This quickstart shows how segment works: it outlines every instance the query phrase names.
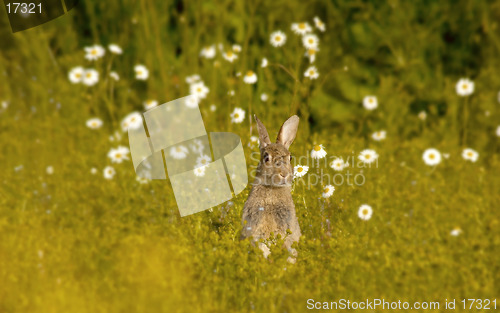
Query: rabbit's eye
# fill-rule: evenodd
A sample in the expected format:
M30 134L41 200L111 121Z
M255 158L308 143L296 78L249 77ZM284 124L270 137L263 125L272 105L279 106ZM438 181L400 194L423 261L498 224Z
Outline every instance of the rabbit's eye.
M264 155L264 162L267 163L271 160L270 159L269 155L265 154L267 155Z

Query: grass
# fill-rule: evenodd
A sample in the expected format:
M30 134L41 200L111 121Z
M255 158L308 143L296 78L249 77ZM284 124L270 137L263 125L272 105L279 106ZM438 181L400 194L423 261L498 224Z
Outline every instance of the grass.
M310 2L215 2L86 1L64 17L37 28L12 35L3 12L0 16L0 76L0 101L9 101L9 107L0 112L0 312L304 312L309 298L319 301L382 299L390 301L440 301L442 311L445 299L479 298L492 300L500 294L500 272L499 195L500 143L494 132L500 116L498 107L500 38L498 31L499 4L491 1L427 2L394 1L387 4L362 1ZM208 131L230 131L238 134L244 143L249 171L255 164L256 147L248 147L250 123L231 124L229 114L236 106L257 113L274 137L282 122L294 112L302 116L297 139L290 149L296 157L308 155L314 144L324 144L329 155L352 156L369 147L380 154L377 167L350 169L366 179L362 186L342 184L328 200L321 199L322 184L303 184L308 175L296 182L293 195L303 235L297 247L299 253L296 265L287 264L285 251L275 246L268 262L248 241L239 241L241 211L249 189L217 208L180 219L169 181L153 181L143 186L136 181L131 161L114 165L118 173L111 181L102 178L102 169L110 163L105 154L118 144L129 145L126 136L116 143L107 138L119 129L119 121L132 110L142 111L142 102L150 98L165 102L187 95L186 76L199 73L211 91L200 106ZM317 15L327 24L327 32L319 33L320 47L316 63L321 76L315 82L302 78L307 64L299 38L290 31L291 22L310 21ZM218 55L219 66L198 57L201 47L218 42L243 46L237 63L229 64ZM124 48L125 54L91 63L83 59L83 47L91 44L116 42ZM77 64L101 71L101 81L92 88L69 84L66 73ZM434 169L423 164L422 152L431 146L451 155ZM474 95L465 99L455 95L455 83L461 77L470 77L476 84ZM268 44L269 33L280 28L288 34L288 41L281 50ZM152 71L147 82L133 80L133 64L143 63ZM246 85L234 73L255 70L260 81L255 85ZM364 95L375 94L381 105L368 113L361 106ZM364 202L373 206L374 216L367 222L358 218L357 210ZM480 152L477 163L464 161L460 153L465 146ZM96 131L85 127L85 120L94 116L104 119L104 126ZM104 77L109 68L118 71L122 79L112 86ZM371 132L387 129L386 141L373 142ZM335 173L328 167L311 165L309 176L315 173ZM272 66L260 68L261 57L267 57ZM449 234L456 226L464 231L458 237ZM259 98L263 91L270 96L266 105ZM423 122L416 115L423 110L428 114ZM54 174L46 174L46 166L54 166ZM215 113L208 110L211 103L218 105ZM100 173L91 175L90 168L96 167Z

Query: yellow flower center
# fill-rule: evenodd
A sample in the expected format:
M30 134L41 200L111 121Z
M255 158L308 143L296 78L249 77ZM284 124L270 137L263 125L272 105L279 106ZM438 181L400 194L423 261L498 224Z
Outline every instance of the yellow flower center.
M329 192L329 188L325 188L324 191L324 193L328 193Z
M311 38L307 41L311 44L315 43L313 42L315 41Z
M200 88L201 87L197 88L197 92L201 92L203 90Z
M137 119L134 117L133 117L131 118L131 122L133 122Z
M463 84L462 87L462 89L466 90L468 88L468 84Z
M234 118L238 118L239 116L238 112L237 114L236 112L234 115Z
M305 29L306 28L305 23L300 23L298 27L300 28L298 29Z
M362 212L363 215L368 215L369 211L368 209L363 209Z
M177 152L181 152L183 150L179 147L177 147L176 150Z
M95 49L91 51L92 56L93 55L97 55L97 49L96 51Z
M81 74L80 73L76 73L75 76L77 78L81 78Z
M371 155L370 154L366 154L365 157L365 159L370 159L371 157Z
M137 73L137 75L142 75L143 72L140 70L138 70Z
M314 55L316 51L314 49L310 49L309 48L308 53L310 56Z
M473 153L469 151L467 154L470 158L471 157L473 156Z
M202 164L206 164L206 160L204 159L202 160L201 161Z
M434 154L430 154L429 156L429 160L430 158L431 160L435 158L435 155Z
M86 76L87 78L91 78L92 76L92 74L91 73L87 73Z
M119 159L123 156L119 153L118 153L114 156Z
M233 53L230 51L227 52L227 57L230 58L233 56Z
M91 126L96 127L97 125L97 121L96 123L95 121L91 123Z
M314 75L314 70L311 69L309 72L309 75Z
M320 151L321 150L321 146L317 145L314 147L315 152L316 151Z
M301 168L300 166L297 170L297 172L302 172L303 170L302 166Z
M281 42L281 36L277 35L276 37L275 35L275 40L279 42L280 40Z
M370 103L373 103L374 102L373 98L371 98L367 101Z
M254 75L253 71L248 71L246 75L249 76L249 77Z

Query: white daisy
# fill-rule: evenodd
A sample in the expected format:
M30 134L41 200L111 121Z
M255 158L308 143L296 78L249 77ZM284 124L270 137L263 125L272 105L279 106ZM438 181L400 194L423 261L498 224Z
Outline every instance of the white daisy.
M197 74L193 74L195 75L187 76L186 78L186 82L189 84L193 84L201 80L200 76Z
M317 79L319 76L319 72L318 72L316 67L314 66L309 66L311 67L307 68L304 74L305 77L307 77L312 80L315 79Z
M79 66L71 69L68 74L68 79L69 79L71 83L75 84L80 83L82 82L85 71L83 67Z
M319 19L320 18L316 16L315 18L314 16L314 20L313 18L316 28L317 28L322 32L324 32L326 28L324 23Z
M378 106L378 101L376 97L374 96L365 96L363 100L363 105L365 109L369 110L373 110L377 108Z
M216 49L215 45L213 45L206 47L202 48L201 53L200 51L200 56L205 58L208 59L213 59L216 55Z
M432 148L428 148L430 149L425 150L422 157L425 163L430 166L434 166L440 163L442 159L441 157L441 153L436 149Z
M121 55L123 52L122 48L116 44L111 44L108 46L108 50L109 49L111 53L119 55Z
M460 235L461 233L462 235L462 229L460 227L456 227L454 228L450 231L450 235L455 237Z
M85 47L84 49L86 53L85 58L86 59L92 61L97 60L105 55L105 50L102 46L98 45L93 45L95 46Z
M496 136L500 137L500 126L498 126L496 130Z
M366 204L364 204L360 206L358 212L358 217L363 220L367 221L368 220L372 217L373 211L372 207Z
M324 148L322 144L314 146L314 147L311 151L311 157L314 159L320 159L324 158L327 154L327 153Z
M327 198L331 197L334 191L335 191L335 187L331 185L326 185L323 190L322 195L323 198Z
M237 53L241 52L242 49L240 45L236 44L232 45L232 50Z
M215 112L217 108L215 104L211 104L210 106L210 110L211 112Z
M302 177L307 174L309 167L307 166L300 165L296 165L294 168L294 178L297 178Z
M94 175L98 173L98 172L97 168L93 168L95 167L91 168L91 169L90 171L92 175Z
M195 176L199 177L203 177L205 174L206 166L199 166L201 167L196 167L194 170L194 172Z
M196 167L204 166L208 166L212 160L210 156L203 154L197 158L196 163Z
M149 70L144 65L140 64L134 66L135 78L139 80L147 80L149 76Z
M425 111L421 111L420 113L419 111L418 118L421 119L422 121L426 120L427 116L427 113Z
M317 49L307 49L304 55L305 57L309 58L309 62L313 64L316 58L316 55L319 50L319 48L315 48Z
M372 139L373 139L377 141L381 141L386 139L386 131L384 130L379 130L381 131L374 132L372 135Z
M52 175L54 173L54 169L53 166L47 166L46 168L46 172L48 175Z
M190 108L197 108L199 103L199 98L193 95L189 95L185 100L185 105Z
M120 146L116 148L111 148L107 155L109 159L110 158L112 163L121 163L125 160L129 160L128 153L129 155L130 151L127 147L123 146Z
M244 121L245 117L245 112L243 109L239 108L235 108L233 112L232 112L230 116L231 118L231 122L234 123L240 123Z
M319 38L314 34L307 34L302 37L302 41L305 48L308 49L318 49L319 43Z
M202 82L197 82L190 85L190 94L195 96L199 99L203 99L206 98L206 97L209 92L209 88L205 86L206 85Z
M228 51L224 53L223 54L223 58L228 61L232 63L232 62L238 58L237 54L232 51Z
M266 102L268 99L268 95L266 93L262 93L260 97L261 101ZM499 127L500 129L500 126Z
M175 159L185 159L189 151L185 146L181 145L176 145L178 146L172 147L170 149L170 155Z
M99 80L99 72L94 69L86 69L83 76L83 84L84 84L88 86L92 86L96 84Z
M264 68L266 68L268 66L268 62L267 58L263 58L261 63L261 67Z
M479 156L478 152L470 148L465 148L462 153L462 157L466 160L468 160L472 162L476 162Z
M273 32L270 36L270 43L275 47L280 47L284 45L286 41L287 37L286 36L283 32L278 30L278 31Z
M366 164L369 164L373 162L378 159L378 153L377 155L376 151L370 149L366 149L362 151L361 151L358 157L359 160Z
M104 178L109 180L113 178L115 176L116 172L114 168L110 166L106 166L103 171L103 174Z
M145 100L147 101L143 102L143 105L146 110L148 110L157 106L158 106L158 101L154 100Z
M111 71L109 75L111 75L109 76L115 80L115 81L119 81L120 79L120 78L117 72L113 71Z
M249 70L244 77L244 79L243 79L246 84L255 84L257 81L257 76L253 71Z
M86 121L86 126L91 129L98 129L103 125L103 121L101 119L97 118L92 118Z
M467 96L471 95L474 91L474 82L466 78L463 78L459 80L456 85L456 91L459 96Z
M330 163L330 167L336 171L341 171L345 168L349 166L349 164L342 159L340 158L336 158Z
M124 118L121 122L121 127L124 132L126 132L129 128L132 129L138 129L142 124L142 117L140 113L138 112L132 112Z
M300 35L304 35L311 32L312 30L311 26L307 23L305 22L301 22L303 23L292 23L291 28L292 31L296 34Z

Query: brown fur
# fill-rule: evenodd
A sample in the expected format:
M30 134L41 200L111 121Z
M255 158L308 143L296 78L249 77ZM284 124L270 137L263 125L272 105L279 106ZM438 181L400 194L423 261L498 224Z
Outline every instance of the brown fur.
M293 168L291 164L289 148L295 138L299 120L298 116L293 116L286 121L281 128L276 143L271 143L266 129L260 120L255 116L259 133L261 156L254 182L248 198L244 206L242 220L243 227L241 239L251 237L255 241L268 238L271 233L280 234L285 240L285 246L292 255L296 256L296 251L291 247L294 242L298 242L301 235L300 227L296 216L294 203L291 194L291 186L293 179ZM263 244L258 244L264 253L265 258L269 253L269 248ZM287 235L288 228L292 233ZM294 262L293 258L288 260Z

